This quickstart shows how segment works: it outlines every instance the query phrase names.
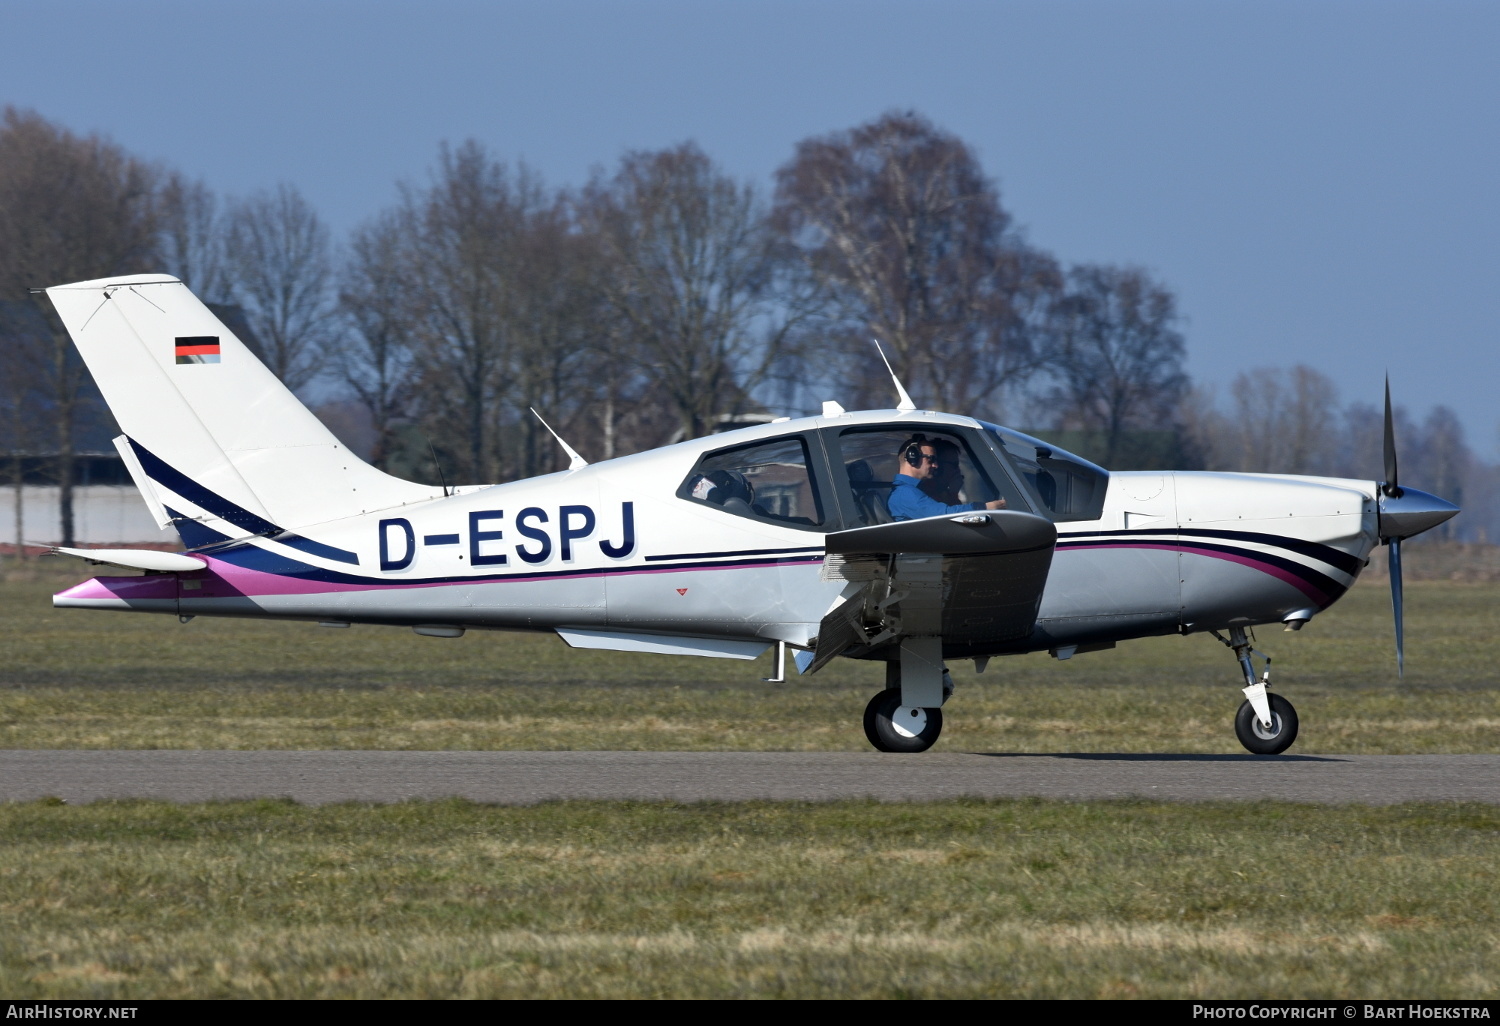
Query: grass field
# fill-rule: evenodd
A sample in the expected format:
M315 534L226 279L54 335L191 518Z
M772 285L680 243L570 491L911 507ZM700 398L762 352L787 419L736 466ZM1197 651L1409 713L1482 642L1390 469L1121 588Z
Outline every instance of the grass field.
M424 639L398 628L323 629L309 624L199 619L183 626L170 617L51 609L48 596L80 576L54 564L44 578L0 583L0 748L624 749L866 750L859 724L863 706L883 679L878 665L841 660L814 676L779 685L761 683L771 663L574 651L551 635L474 632L459 640ZM1387 592L1379 583L1364 584L1298 634L1263 629L1259 643L1275 657L1273 685L1297 705L1303 726L1295 751L1338 753L1500 752L1500 582L1413 581L1408 587L1407 679L1396 682ZM981 676L965 661L953 666L959 692L948 708L942 750L1008 751L1239 752L1230 724L1240 700L1231 654L1208 636L1148 638L1058 663L1043 654L995 659Z
M556 803L520 809L445 802L310 808L270 801L179 806L149 803L0 804L0 994L9 997L577 996L1500 997L1500 809L1475 806L1321 807L1281 804L996 801L797 804ZM457 642L416 637L405 630L200 620L52 610L46 596L78 578L54 567L0 583L0 747L631 749L865 750L858 715L880 681L879 667L845 661L782 686L761 683L767 664L574 652L548 636L473 633ZM1301 752L1500 752L1500 583L1416 580L1408 586L1408 680L1395 683L1386 591L1367 583L1299 634L1262 631L1261 644L1277 658L1273 680L1302 712ZM982 677L962 663L941 749L993 751L1239 752L1229 721L1239 701L1231 656L1208 637L1148 639L1060 663L1039 655L995 660Z
M520 809L444 803L308 808L273 802L176 807L152 803L0 806L0 993L10 997L608 997L982 997L1500 997L1500 912L1490 898L1500 880L1500 810L1487 807L1316 808L1305 806L971 801L897 806L866 803L697 805L565 803Z

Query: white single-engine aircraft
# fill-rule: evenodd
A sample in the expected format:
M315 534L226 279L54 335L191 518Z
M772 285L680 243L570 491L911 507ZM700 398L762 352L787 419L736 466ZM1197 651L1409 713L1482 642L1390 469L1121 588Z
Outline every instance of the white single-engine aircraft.
M1143 636L1212 632L1235 652L1245 682L1235 732L1251 753L1282 753L1298 734L1296 711L1255 673L1249 627L1277 622L1296 630L1347 591L1379 542L1389 543L1399 667L1401 644L1400 543L1459 512L1443 499L1398 485L1387 388L1385 482L1202 472L1108 472L1038 439L969 417L916 409L899 384L897 409L849 413L830 401L820 415L759 425L589 465L573 451L569 470L501 485L439 489L394 478L364 463L337 440L181 282L168 276L138 274L46 289L124 433L114 443L160 527L175 526L186 551L57 549L98 563L143 571L143 576L95 578L54 596L59 607L216 616L409 626L420 635L457 638L470 629L551 631L576 648L753 659L774 645L810 674L837 656L884 661L886 685L864 713L866 736L880 751L922 752L937 740L951 683L944 661L1047 650L1060 660ZM938 507L939 514L902 520L900 515Z

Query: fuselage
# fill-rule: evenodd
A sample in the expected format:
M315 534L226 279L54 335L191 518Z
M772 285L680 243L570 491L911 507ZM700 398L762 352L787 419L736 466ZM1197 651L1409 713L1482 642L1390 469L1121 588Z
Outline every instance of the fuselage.
M871 523L869 494L889 485L890 472L859 456L886 438L923 431L949 438L966 450L970 495L986 480L1010 505L1056 520L1058 539L1032 634L1024 640L965 646L957 655L1060 649L1146 636L1309 618L1338 599L1356 578L1379 539L1375 481L1192 472L1104 472L1041 443L1028 463L1028 439L969 418L925 412L872 411L759 425L542 477L486 487L295 528L274 536L252 534L198 509L182 510L187 551L206 561L202 571L92 580L56 596L55 605L168 613L475 629L616 631L808 645L847 584L823 571L826 534ZM766 471L768 456L750 472L759 487L754 505L702 501L704 468L725 463L720 454L773 452L780 445L801 477L791 484ZM1075 472L1073 501L1056 493Z

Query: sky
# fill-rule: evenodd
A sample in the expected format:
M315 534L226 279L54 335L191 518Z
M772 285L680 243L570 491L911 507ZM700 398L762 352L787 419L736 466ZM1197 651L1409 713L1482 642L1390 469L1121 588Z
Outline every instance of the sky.
M1500 278L1500 4L1437 2L1004 2L553 0L535 3L101 0L0 0L0 103L32 109L79 132L102 132L138 155L174 166L230 196L289 182L300 188L339 236L394 201L398 181L424 182L442 143L476 138L500 158L526 161L554 185L578 184L628 150L695 140L723 167L766 190L799 139L851 127L893 109L918 111L972 145L1028 239L1065 261L1142 265L1178 294L1193 379L1226 395L1239 370L1306 363L1334 377L1344 399L1378 403L1387 370L1396 401L1420 416L1439 402L1456 408L1479 455L1500 459L1500 347L1493 314Z

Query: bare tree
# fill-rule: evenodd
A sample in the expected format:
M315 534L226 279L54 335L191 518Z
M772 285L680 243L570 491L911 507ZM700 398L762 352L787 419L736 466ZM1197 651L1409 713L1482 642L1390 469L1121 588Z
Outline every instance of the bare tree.
M341 305L351 330L340 336L332 352L339 375L366 409L376 436L370 462L385 470L391 457L395 424L411 415L415 384L413 341L416 329L416 308L401 217L388 213L355 231L341 294Z
M334 326L329 234L313 209L293 186L284 183L271 192L262 192L232 205L228 215L226 264L234 298L245 310L266 364L294 392L307 384L323 369Z
M594 403L614 379L582 365L588 354L602 348L599 290L594 283L599 248L591 237L578 231L570 198L548 190L526 166L512 168L494 159L476 141L445 148L428 187L403 186L397 206L356 234L343 294L344 307L357 332L340 350L341 372L372 417L387 455L400 420L420 425L446 467L471 480L498 480L555 469L559 450L527 408L535 405L554 426L574 433L594 426Z
M1181 433L1185 448L1194 458L1194 467L1207 470L1226 470L1232 465L1234 444L1230 419L1219 410L1217 391L1212 385L1193 384L1184 391L1177 410L1178 429Z
M779 307L772 307L775 245L753 190L722 173L694 143L687 143L663 151L626 153L612 178L596 178L580 201L584 228L596 236L603 258L598 284L607 309L622 327L616 359L631 362L675 411L682 433L691 438L708 432L718 415L739 413L776 362L801 311L783 295Z
M1476 461L1465 440L1463 428L1455 412L1447 405L1439 405L1431 411L1422 426L1419 447L1402 461L1403 472L1402 480L1463 506L1471 480L1475 477ZM1433 530L1433 538L1440 540L1452 540L1458 537L1462 525L1451 520Z
M0 118L0 296L24 298L25 289L152 269L159 239L155 191L160 173L99 136L79 137L33 113L7 106ZM55 313L40 297L34 297L37 329L13 339L20 365L32 377L50 415L60 495L60 531L65 545L75 542L73 483L77 429L89 405L99 405L97 391Z
M1260 368L1238 374L1231 390L1234 406L1232 417L1234 445L1232 469L1250 472L1301 474L1329 474L1337 472L1340 455L1339 401L1335 384L1326 375L1304 364L1288 368ZM1369 442L1378 445L1381 439L1378 431Z
M158 192L157 203L159 215L161 269L176 276L190 287L199 298L208 303L223 303L231 298L225 264L224 233L226 229L217 199L203 182L189 180L176 171L167 175Z
M481 145L471 139L452 151L444 145L431 187L424 190L405 189L399 215L413 257L409 267L417 294L417 336L423 356L421 390L424 417L441 437L458 440L459 471L473 480L499 480L502 470L497 430L504 399L513 392L506 368L511 357L510 306L521 254L519 243L528 213L547 205L539 182L526 167L515 171L490 157Z
M548 206L530 211L517 242L519 260L514 272L507 311L512 342L509 365L514 401L513 411L520 445L513 461L521 474L529 476L565 466L564 454L527 408L534 406L567 436L577 437L597 398L609 395L614 354L598 352L599 326L607 320L595 283L599 262L596 241L576 232L567 201L559 196Z
M914 113L892 113L852 130L799 142L794 158L778 171L774 223L816 279L827 287L834 301L834 330L845 346L844 379L862 383L858 402L889 395L889 384L870 350L870 336L881 339L913 397L921 405L977 409L1038 367L1037 335L1061 281L1052 258L1024 244L969 147Z
M1384 416L1381 408L1369 402L1351 402L1339 412L1337 451L1335 466L1338 475L1368 480L1381 480L1384 475L1383 442L1384 428ZM1393 410L1398 450L1404 452L1412 440L1412 425L1404 407L1398 406Z
M1100 434L1104 461L1113 464L1121 453L1127 431L1171 425L1189 382L1183 368L1186 344L1176 328L1177 318L1173 294L1139 269L1082 264L1067 272L1068 290L1056 305L1052 323L1054 338L1047 369L1055 383L1049 395L1058 424Z

